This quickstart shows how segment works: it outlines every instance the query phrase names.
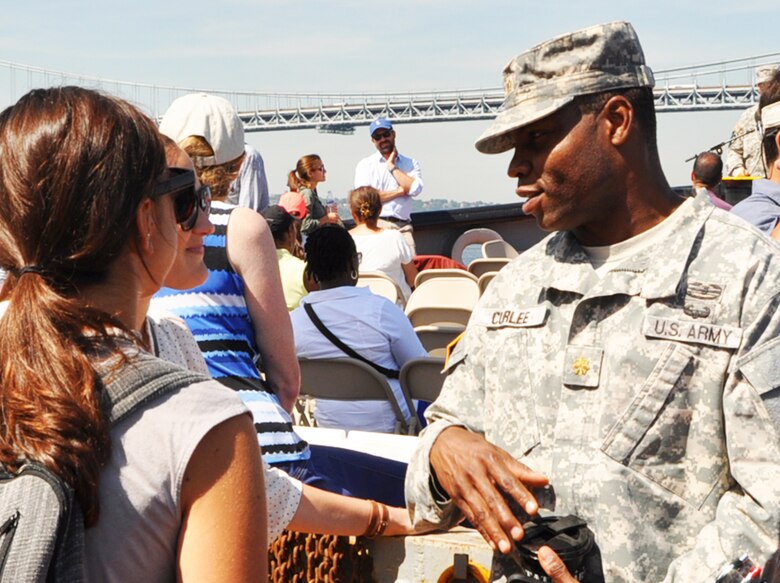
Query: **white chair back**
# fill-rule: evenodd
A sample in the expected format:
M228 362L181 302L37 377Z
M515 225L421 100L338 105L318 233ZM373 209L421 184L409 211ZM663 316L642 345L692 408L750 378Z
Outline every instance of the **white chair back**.
M490 272L497 272L512 260L508 258L483 258L479 259L476 259L469 264L469 271L479 278L484 274Z
M500 240L489 241L482 244L482 255L486 258L508 258L513 259L519 255L518 251L511 245L502 239Z
M479 291L478 284L471 279L462 277L437 277L424 282L414 290L407 303L406 313L414 327L433 324L440 325L448 325L465 326L479 297Z
M406 300L401 289L394 280L384 273L380 272L360 272L357 284L358 287L367 287L375 294L385 297L403 309L406 304Z

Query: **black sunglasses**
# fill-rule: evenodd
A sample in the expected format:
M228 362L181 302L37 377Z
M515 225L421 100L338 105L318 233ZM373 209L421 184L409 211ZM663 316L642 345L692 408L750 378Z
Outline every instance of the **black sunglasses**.
M372 135L372 139L376 141L378 141L387 137L390 136L392 130L378 130Z
M173 194L172 198L175 218L177 222L184 231L189 231L194 227L197 220L199 210L207 215L209 214L211 205L211 190L206 184L196 189L195 175L192 170L173 167L167 169L173 177L156 185L153 193L157 196L162 196L168 194Z

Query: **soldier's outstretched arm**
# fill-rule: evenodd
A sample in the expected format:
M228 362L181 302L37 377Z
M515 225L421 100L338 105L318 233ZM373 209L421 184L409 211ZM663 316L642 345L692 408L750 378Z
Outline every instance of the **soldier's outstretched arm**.
M539 507L534 497L527 487L542 487L548 484L548 479L519 462L503 450L488 442L480 435L471 432L462 427L452 426L442 432L434 443L430 453L430 463L434 473L434 483L441 487L466 517L477 529L494 550L498 549L507 554L511 550L512 544L509 537L517 541L523 537L522 526L505 502L502 491L509 495L530 515L535 515Z

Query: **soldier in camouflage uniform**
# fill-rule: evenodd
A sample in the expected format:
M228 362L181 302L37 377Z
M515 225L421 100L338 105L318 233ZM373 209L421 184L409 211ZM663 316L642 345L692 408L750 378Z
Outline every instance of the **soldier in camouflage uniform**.
M727 176L751 176L765 178L766 174L761 153L761 135L757 127L758 104L755 104L744 111L739 118L731 135L731 141L725 163L725 172ZM778 70L776 65L764 65L756 69L756 87L760 96L766 82L770 80Z
M510 513L504 495L533 515L541 505L559 515L575 514L587 520L600 548L606 581L712 581L721 565L745 553L764 563L777 548L780 507L780 445L761 397L780 385L780 290L780 255L775 244L742 221L714 207L704 193L684 203L669 187L661 170L655 143L652 78L633 28L627 23L611 23L566 35L539 45L513 59L504 71L507 98L504 110L476 144L480 151L492 153L515 149L508 173L518 180L518 194L529 197L523 209L553 234L501 270L478 303L465 334L448 359L445 388L426 414L430 422L408 469L406 497L417 527L451 527L465 514L493 547L506 552L522 535L521 523ZM556 582L572 581L556 554L540 550L541 563Z

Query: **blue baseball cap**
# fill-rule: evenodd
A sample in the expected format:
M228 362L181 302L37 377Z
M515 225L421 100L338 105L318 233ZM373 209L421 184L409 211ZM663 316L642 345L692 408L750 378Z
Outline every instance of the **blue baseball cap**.
M390 121L381 117L377 117L370 125L370 134L372 137L376 130L381 129L385 129L392 130L393 127Z

